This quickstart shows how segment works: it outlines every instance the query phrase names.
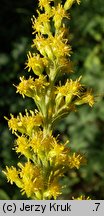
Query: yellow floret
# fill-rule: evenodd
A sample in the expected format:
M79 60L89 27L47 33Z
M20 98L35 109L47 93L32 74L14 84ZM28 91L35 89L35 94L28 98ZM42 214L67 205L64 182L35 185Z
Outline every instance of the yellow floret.
M68 16L64 8L61 4L57 4L59 5L57 7L53 7L52 12L54 24L55 28L58 29L61 27L62 20L64 17L68 18Z
M88 103L90 107L91 105L91 108L94 104L94 97L92 93L92 90L88 90L88 91L84 93L81 97L82 98L77 99L75 102L76 105L80 105Z
M68 159L69 163L69 166L71 169L75 167L78 169L81 167L79 166L86 163L86 160L84 156L77 153L73 153L70 157L69 155L69 161Z
M26 69L28 66L28 71L30 71L32 69L35 74L39 76L40 75L41 75L44 69L44 65L43 58L39 58L41 57L38 55L33 55L29 52L28 56L27 54L28 59L26 63L27 67L26 65Z
M77 2L77 4L80 4L80 0L66 0L65 4L64 5L65 10L66 10L70 9L74 2Z
M60 184L56 181L54 181L51 183L50 184L48 188L44 193L44 196L47 200L47 196L50 200L52 198L56 199L62 192L61 193L61 188Z
M50 35L51 34L50 29L51 29L50 24L50 19L49 21L50 16L46 13L40 14L38 10L38 18L36 19L33 15L32 23L32 27L34 31L33 34L37 32L42 34L46 34Z

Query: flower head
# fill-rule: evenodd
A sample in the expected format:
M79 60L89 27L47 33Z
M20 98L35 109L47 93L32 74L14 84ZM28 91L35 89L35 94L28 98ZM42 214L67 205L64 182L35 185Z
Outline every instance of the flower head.
M69 161L68 159L69 163L69 167L72 168L77 167L75 168L79 169L81 164L85 164L86 162L86 160L84 156L80 154L76 153L74 153L70 156L69 157Z
M27 67L29 72L31 69L32 69L35 74L39 76L40 75L41 75L44 69L44 62L42 57L41 59L39 55L33 55L33 57L30 51L28 55L27 54L28 60L26 63L26 69Z
M58 64L59 70L63 73L67 73L68 74L73 72L73 66L71 61L65 57L62 57L58 59L58 62L59 66Z
M42 190L43 186L44 186L43 181L44 183L42 175L41 170L38 166L34 166L34 164L33 164L29 161L23 165L22 163L18 163L19 168L20 167L19 173L21 180L22 178L23 185L21 190L23 195L25 192L27 195L27 197L31 197L35 195L35 191L36 192L40 190Z
M39 151L43 150L42 149L42 142L41 142L43 138L43 134L42 131L39 131L35 133L33 137L33 138L30 139L29 146L31 147L35 154L39 154Z
M59 5L57 7L53 7L52 12L54 24L55 28L58 29L61 27L62 20L64 17L68 18L68 16L64 8L61 4L57 4Z
M6 166L6 171L3 171L3 172L6 176L8 180L8 182L12 183L11 184L15 183L17 186L21 188L22 186L22 182L20 178L19 177L19 173L15 167L11 166L10 168Z
M68 79L65 85L57 88L59 91L63 96L67 96L69 94L77 96L79 96L80 92L79 90L82 89L82 86L79 81L80 81L81 77L80 78L75 81L74 81L70 79L70 82Z
M27 159L31 159L32 158L32 154L30 149L29 148L28 139L24 136L18 136L17 141L16 139L16 143L15 146L16 144L15 149L16 153L20 153L20 154L25 156Z
M42 10L44 8L46 13L50 13L51 10L50 3L52 0L39 0L39 5Z
M67 44L67 40L63 38L63 31L61 34L57 35L56 34L54 38L52 35L51 39L51 43L50 41L52 48L53 52L56 58L62 58L60 57L70 56L71 47Z
M35 89L34 79L30 77L29 78L27 81L24 77L25 76L21 77L20 76L20 81L21 81L17 87L17 93L20 92L18 93L22 94L23 98L25 95L29 97L34 97L34 87Z
M34 164L29 161L28 162L24 163L26 164L18 163L18 165L20 169L19 172L21 173L19 173L21 178L22 178L24 182L26 178L27 180L30 179L31 179L31 180L37 177L39 177L40 173L40 171L39 167L35 166L34 165Z
M14 181L15 183L15 181L18 177L18 172L15 167L11 166L9 169L6 165L6 171L3 172L6 174L8 180L8 182L9 180L12 185Z
M44 137L44 135L42 131L37 131L39 132L36 132L31 140L30 139L29 146L31 147L35 154L37 154L40 159L43 154L44 158L48 157L48 155L50 151L53 147L53 146L56 141L54 137L49 135L48 135Z
M32 27L34 31L33 34L37 32L43 34L51 34L50 29L50 22L49 18L50 18L49 14L45 13L40 14L38 10L38 18L36 19L33 15L32 23Z
M64 145L56 143L58 142L56 140L54 144L53 142L52 148L49 152L48 156L50 163L55 165L56 166L61 164L62 166L62 164L67 166L68 156L68 155L70 151L71 150Z
M65 96L66 97L65 100L67 104L70 103L74 95L75 96L79 97L80 96L80 92L82 88L82 86L79 81L80 81L81 77L75 81L71 80L67 80L66 84L62 86L57 87L56 94L59 94L61 96Z
M91 108L94 104L94 97L92 93L92 90L88 90L80 97L82 98L77 99L75 102L76 105L79 105L88 103L90 107L91 105Z
M41 54L42 55L45 57L47 57L52 60L53 60L53 54L51 45L50 41L51 43L50 38L51 37L45 38L44 37L40 35L36 35L36 37L33 41L33 46L37 46L36 47L39 51Z
M41 74L37 80L36 78L34 82L34 78L29 77L29 78L27 81L24 77L20 77L21 82L20 83L17 87L17 93L19 92L24 97L25 95L29 97L35 98L36 95L41 94L43 89L45 89L45 86L47 86L50 84L45 80L47 79L43 76Z
M66 0L65 4L64 5L65 10L66 10L70 9L74 2L77 2L77 4L80 4L80 0Z
M46 197L46 200L48 196L50 200L52 197L55 199L62 193L61 191L61 187L59 183L56 181L52 181L54 182L50 183L48 188L44 193L44 197Z
M44 36L36 35L36 37L33 41L34 43L33 47L35 45L40 52L44 57L47 57L53 61L54 58L59 58L67 56L69 56L71 51L71 47L67 44L67 40L63 38L64 31L63 33L62 31L59 35L55 35L54 37L51 35L47 38L42 37Z
M26 115L23 116L20 112L19 114L16 119L11 113L11 119L8 120L8 125L11 130L12 128L12 132L15 133L17 131L18 131L23 134L26 134L30 136L35 130L38 126L42 125L42 115L41 117L40 113L35 114L34 112L30 110L30 113L27 112L27 109L26 111Z

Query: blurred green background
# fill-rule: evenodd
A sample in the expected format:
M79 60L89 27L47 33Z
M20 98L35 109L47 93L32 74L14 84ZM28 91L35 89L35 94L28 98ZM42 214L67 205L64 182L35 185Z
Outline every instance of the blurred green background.
M104 199L104 38L104 0L82 0L81 6L74 5L70 13L71 19L69 22L70 37L73 54L71 58L73 60L75 73L70 78L76 78L83 74L82 82L92 88L96 97L95 96L96 102L93 108L91 108L86 105L79 108L78 112L71 114L57 125L55 129L57 133L61 133L61 139L65 140L70 139L70 145L73 150L85 153L88 161L86 166L82 167L79 171L73 170L66 174L63 184L67 184L67 188L63 190L64 194L62 199L71 199L72 195L76 197L82 194L90 195L92 199ZM20 112L24 112L25 109L33 109L34 105L32 100L27 98L24 100L20 95L16 94L16 90L13 84L19 84L19 76L23 75L27 76L26 70L24 70L26 58L32 42L32 37L31 18L37 7L37 1L31 0L0 0L1 7L0 22L0 199L26 199L26 197L21 195L18 188L14 185L10 185L6 180L2 172L6 165L10 166L12 165L16 165L18 158L14 151L12 150L15 138L8 129L7 122L4 118L4 116L10 117L10 113L16 115Z

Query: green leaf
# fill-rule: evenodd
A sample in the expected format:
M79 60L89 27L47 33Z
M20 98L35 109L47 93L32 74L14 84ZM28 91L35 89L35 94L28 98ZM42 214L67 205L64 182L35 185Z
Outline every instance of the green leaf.
M0 189L0 200L10 200L10 197L8 195L4 190Z

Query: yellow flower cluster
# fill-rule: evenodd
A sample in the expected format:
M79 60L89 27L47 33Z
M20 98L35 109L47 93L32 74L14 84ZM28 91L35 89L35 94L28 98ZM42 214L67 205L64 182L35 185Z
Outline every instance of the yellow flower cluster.
M25 163L25 165L21 164L23 163L18 163L19 170L18 168L18 170L12 166L11 168L6 167L7 171L5 173L7 177L8 181L12 182L11 183L15 182L15 183L21 190L22 194L26 193L27 197L32 197L34 199L41 199L41 192L43 189L43 177L39 166L34 166L34 164L29 161Z
M3 171L6 175L9 182L10 180L11 184L15 183L21 190L22 194L26 194L28 198L37 199L37 200L44 199L49 199L53 198L56 199L59 194L60 196L61 192L61 187L59 183L55 179L51 184L51 180L53 176L53 174L50 175L50 178L47 182L47 177L41 171L39 166L34 166L34 164L30 162L26 162L24 166L22 163L18 163L19 170L18 168L18 170L14 167L13 166L10 168L6 167L6 171Z
M33 41L33 46L37 46L36 47L45 58L49 58L50 60L54 61L54 59L60 58L66 56L67 54L68 56L71 49L71 47L67 44L67 40L61 37L64 35L60 34L62 35L56 35L55 37L51 36L47 37L49 38L44 38L43 36L39 35L37 35L35 39Z
M34 82L34 78L30 77L29 78L27 81L24 77L20 77L20 81L21 81L19 85L17 87L17 93L20 92L18 93L22 94L23 98L25 96L31 97L35 99L36 95L41 95L45 88L45 86L48 86L49 84L46 80L46 78L44 76L40 75L39 78L35 79L35 80Z
M56 139L52 136L43 138L43 134L41 131L36 133L33 137L28 139L27 137L23 136L18 136L17 140L15 145L16 145L15 149L17 153L20 153L24 155L28 160L24 165L22 163L18 163L19 168L18 170L14 167L9 167L11 168L6 167L6 171L3 172L6 174L8 180L11 184L15 183L20 189L21 187L22 194L26 193L27 197L29 197L37 199L43 199L43 195L45 199L50 199L53 197L55 200L59 194L60 196L62 187L59 183L59 178L63 176L64 176L64 172L70 169L75 168L79 169L80 165L85 163L85 157L79 154L71 153L69 148L64 145L57 143ZM43 170L40 164L43 164L44 169ZM30 161L31 158L31 163Z
M86 162L84 155L77 153L73 153L66 143L65 144L59 141L53 135L54 127L57 121L61 119L72 111L75 111L77 106L88 103L91 107L94 103L94 98L91 90L85 90L83 85L80 83L81 77L74 81L71 79L67 79L62 86L59 79L63 74L72 72L72 64L69 58L71 54L71 47L69 44L67 37L68 33L66 25L66 19L69 19L68 11L74 2L80 3L80 0L66 0L63 6L60 0L39 0L39 9L37 12L38 16L36 19L33 15L32 23L33 33L35 35L32 46L38 52L29 52L27 57L26 67L30 73L31 69L36 76L25 79L25 77L20 77L20 82L18 86L16 86L18 92L24 97L26 96L31 98L35 101L38 111L32 111L28 112L26 109L25 115L20 114L16 117L12 116L8 121L8 126L17 137L14 149L16 153L24 157L26 162L24 163L18 162L18 169L12 166L11 168L6 167L6 171L4 173L11 184L15 183L21 190L22 194L26 194L28 198L37 199L56 199L62 192L63 187L60 183L60 178L70 169L79 169L81 165L85 164ZM81 197L76 199L83 199L82 195Z
M42 125L42 117L40 113L34 113L34 112L30 110L30 115L27 111L26 109L26 115L23 116L20 112L19 114L16 119L13 115L11 115L11 119L8 120L8 125L11 130L12 128L12 131L13 133L17 131L22 133L22 134L26 133L24 134L31 135L34 131L34 130L41 125Z
M58 86L56 92L58 100L64 96L65 97L65 101L67 105L68 104L73 100L73 102L75 105L79 105L87 103L91 106L93 106L94 102L94 97L91 90L89 91L88 89L84 94L83 92L83 88L84 86L79 82L81 78L81 77L75 81L71 80L66 80L68 81L64 84L66 85L61 86ZM73 96L78 96L76 97ZM75 101L74 99L75 97Z

